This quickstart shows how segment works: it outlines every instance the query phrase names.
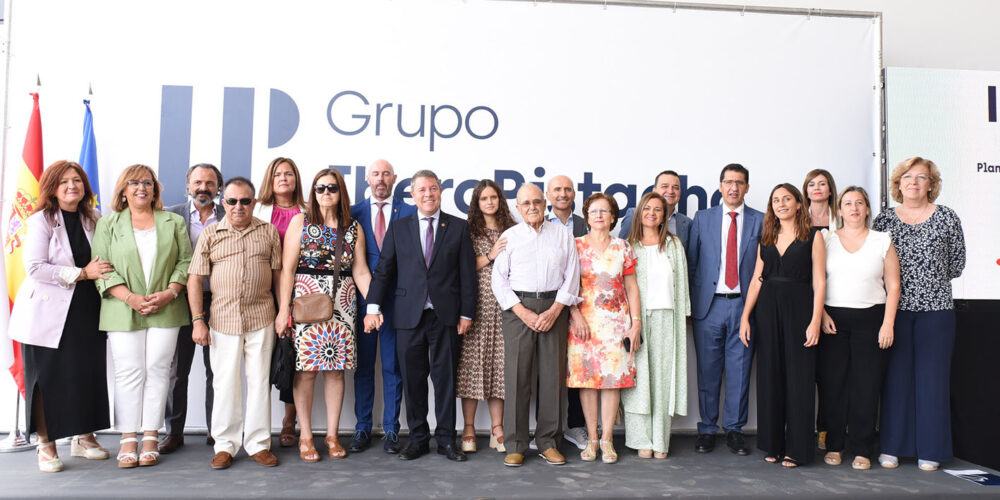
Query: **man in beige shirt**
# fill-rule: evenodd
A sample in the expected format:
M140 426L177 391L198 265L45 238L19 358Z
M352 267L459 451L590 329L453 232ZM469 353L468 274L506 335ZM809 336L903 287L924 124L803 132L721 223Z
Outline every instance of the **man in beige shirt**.
M281 266L281 248L276 227L252 216L255 189L250 180L235 176L225 183L222 202L227 205L226 218L204 229L199 239L189 270L188 290L190 307L192 315L192 336L195 343L210 347L210 357L214 372L214 399L211 430L216 454L211 463L213 469L228 468L241 443L248 455L263 466L277 466L279 460L271 453L269 369L275 336L273 323L275 318L274 299L271 291L272 283L278 279ZM213 297L210 313L210 324L206 324L201 295L204 276L209 276ZM245 367L247 391L246 418L242 414L242 392L241 367Z

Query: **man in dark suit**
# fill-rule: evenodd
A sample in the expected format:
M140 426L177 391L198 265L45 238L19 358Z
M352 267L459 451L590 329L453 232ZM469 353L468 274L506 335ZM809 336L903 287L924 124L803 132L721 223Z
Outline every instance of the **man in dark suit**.
M189 168L186 178L186 186L188 201L165 209L182 216L186 224L193 248L194 248L203 229L223 219L225 215L221 204L215 202L224 179L218 168L210 164L202 163ZM184 444L183 436L186 420L188 396L188 383L195 350L195 344L192 338L192 326L181 327L178 335L175 353L170 368L170 385L165 410L166 437L158 444L159 453L168 454ZM206 425L209 431L207 440L210 445L215 443L211 435L211 420L214 392L212 387L213 379L209 355L209 350L206 346L202 350L206 376L205 405ZM204 290L203 297L204 311L209 312L211 303L211 292L206 278L203 285Z
M586 235L588 231L586 223L583 217L572 213L576 193L571 179L564 175L558 175L549 180L545 195L551 207L545 219L551 222L560 224L570 229L574 238ZM579 388L567 388L567 423L564 437L581 450L585 449L587 438L586 424L579 397ZM536 408L540 407L540 404L536 404Z
M380 329L373 333L356 336L357 366L354 375L356 429L348 450L353 453L362 451L369 446L372 432L376 357L381 353L383 395L382 426L384 433L384 451L395 455L400 449L398 438L400 405L402 400L402 379L396 356L396 331L392 324L392 294L381 305L385 320ZM366 241L366 257L370 272L375 270L388 228L392 222L416 212L416 208L393 196L393 188L397 179L392 164L379 158L369 166L366 177L372 194L351 207L351 217L359 222L364 230ZM363 310L367 305L361 296L359 306ZM359 324L364 318L359 315ZM363 325L357 329L364 330Z
M400 219L389 227L367 297L366 331L377 330L383 322L380 306L390 294L395 296L393 323L397 332L396 352L403 378L410 442L399 456L407 461L429 453L430 430L427 420L428 374L434 383L437 451L453 461L466 461L466 456L455 443L456 431L455 383L462 336L470 328L475 311L478 289L473 248L466 221L440 211L442 186L436 175L427 169L416 172L411 181L411 193L419 212Z
M739 455L749 455L742 429L748 419L748 395L753 346L745 347L739 338L740 321L749 284L756 264L763 214L745 205L744 198L749 189L747 169L738 164L729 164L723 168L720 178L721 205L699 211L693 222L688 245L688 254L694 340L697 354L700 420L698 427L697 452L706 453L713 451L718 424L720 387L725 376L725 400L723 408L722 423L730 450Z
M681 184L679 174L672 170L666 170L657 174L654 180L653 190L663 196L667 203L667 210L666 219L668 223L668 230L679 237L686 250L692 223L692 219L684 214L677 211L677 206L681 196ZM619 238L627 238L635 212L634 206L626 212L622 219L619 234Z

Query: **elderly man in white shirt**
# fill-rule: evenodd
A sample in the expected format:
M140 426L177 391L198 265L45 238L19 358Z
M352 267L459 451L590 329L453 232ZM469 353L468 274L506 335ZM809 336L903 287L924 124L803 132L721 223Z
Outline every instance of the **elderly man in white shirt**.
M568 320L568 307L577 303L580 284L580 263L571 231L565 226L544 220L545 203L542 191L536 185L524 184L517 193L517 209L524 221L505 231L501 236L507 240L506 248L496 257L492 275L492 289L503 311L505 370L505 390L504 425L508 453L503 464L513 467L522 465L525 453L529 446L529 409L534 387L538 388L535 441L542 457L551 465L564 465L565 459L558 451L566 409L562 392L566 380Z

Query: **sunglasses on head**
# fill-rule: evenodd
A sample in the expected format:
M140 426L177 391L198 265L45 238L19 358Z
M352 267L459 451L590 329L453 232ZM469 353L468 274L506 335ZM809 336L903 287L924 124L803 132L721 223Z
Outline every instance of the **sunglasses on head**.
M317 184L314 189L317 194L323 194L328 191L332 194L339 193L339 189L340 189L338 184L326 184L328 185Z
M228 198L224 200L226 204L230 206L234 206L238 203L244 206L249 206L253 202L253 198Z

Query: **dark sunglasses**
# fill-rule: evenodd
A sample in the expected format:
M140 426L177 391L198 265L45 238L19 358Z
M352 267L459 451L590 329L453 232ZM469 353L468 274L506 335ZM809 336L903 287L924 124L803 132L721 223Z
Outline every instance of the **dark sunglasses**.
M318 184L320 185L316 185L314 189L317 194L323 194L328 191L332 194L339 193L340 188L338 184L330 184L324 185Z
M238 203L244 206L249 206L253 202L253 198L242 198L238 199L234 198L228 198L224 200L226 204L230 206L234 206Z

